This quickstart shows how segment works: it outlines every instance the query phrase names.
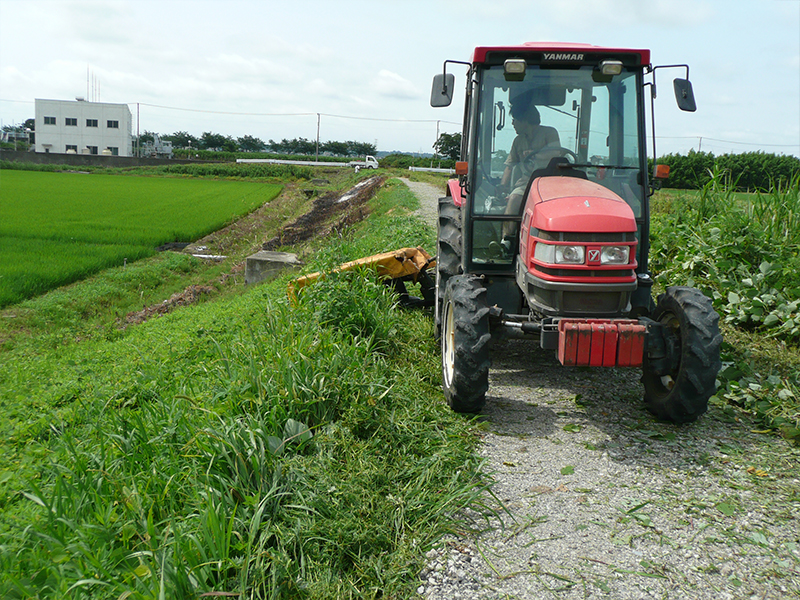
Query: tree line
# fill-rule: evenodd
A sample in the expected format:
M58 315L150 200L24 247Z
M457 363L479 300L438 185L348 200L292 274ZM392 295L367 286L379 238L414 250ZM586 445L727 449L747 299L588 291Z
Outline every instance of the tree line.
M737 154L725 154L717 156L710 152L700 152L690 151L687 155L671 154L660 157L657 162L671 167L669 177L663 182L663 187L682 189L701 189L718 173L722 173L730 179L730 183L739 191L768 191L774 186L785 187L800 177L800 159L791 155L779 155L761 152L749 152Z
M267 142L250 135L235 138L231 136L212 132L204 132L199 138L184 131L179 131L169 135L163 135L146 131L138 137L138 144L153 142L156 135L162 140L172 142L173 148L178 149L191 149L227 152L267 152L296 155L313 155L319 153L334 156L352 157L377 154L377 147L372 143L353 141L334 141L318 142L301 137L276 141L271 139Z

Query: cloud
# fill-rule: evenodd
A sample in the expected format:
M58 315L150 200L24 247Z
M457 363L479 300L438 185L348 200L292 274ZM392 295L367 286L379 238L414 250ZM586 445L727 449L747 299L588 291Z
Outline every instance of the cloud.
M400 99L411 99L416 100L423 96L413 83L397 74L387 70L380 70L377 76L372 80L371 85L374 91L382 96Z
M314 78L306 83L304 86L304 93L311 97L340 98L341 96L338 89L328 84L323 78Z

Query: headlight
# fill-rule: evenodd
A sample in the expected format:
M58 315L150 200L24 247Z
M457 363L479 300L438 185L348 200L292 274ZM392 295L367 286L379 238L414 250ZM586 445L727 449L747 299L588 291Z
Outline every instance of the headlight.
M555 262L558 264L583 264L584 262L585 250L583 246L556 246L555 253Z
M538 242L535 247L534 254L534 258L542 263L551 264L584 264L585 248L582 246L576 246L554 245Z
M628 264L630 253L630 246L603 246L601 253L601 264Z

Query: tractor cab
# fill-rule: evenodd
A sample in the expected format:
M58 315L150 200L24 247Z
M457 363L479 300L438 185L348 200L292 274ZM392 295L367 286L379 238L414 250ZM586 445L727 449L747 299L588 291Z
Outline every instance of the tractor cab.
M462 272L481 272L511 279L489 296L510 312L524 311L522 296L514 297L515 264L520 244L527 246L527 240L518 238L533 180L539 177L580 178L604 188L629 207L629 216L636 224L636 231L613 232L621 235L598 237L627 246L637 274L647 274L649 180L647 170L645 118L645 75L651 71L649 50L609 49L573 44L528 44L516 47L480 47L475 50L468 77L462 152L467 168L457 187L451 186L455 203L464 209ZM447 103L447 74L435 78L431 104ZM633 297L634 302L649 307L649 279L643 276L641 282L647 290ZM556 234L589 233L575 222ZM594 218L591 200L583 216ZM530 232L529 223L521 228Z
M655 73L648 50L604 48L589 45L529 43L514 47L476 47L471 64L445 60L443 73L434 77L431 106L448 106L452 100L456 77L447 71L449 62L468 65L459 178L449 181L446 197L440 200L437 258L436 327L442 334L444 393L455 410L474 411L482 406L487 385L488 360L479 349L497 337L513 336L537 338L542 348L554 349L562 363L607 366L655 365L648 405L658 413L667 414L657 406L669 403L672 420L691 420L704 410L709 388L707 375L695 405L674 408L672 391L680 371L679 359L665 355L677 343L663 324L651 319L657 308L651 297L652 280L648 272L649 230L648 200L652 192L646 154L646 100L655 96ZM676 66L686 69L687 79L676 79L674 85L679 108L690 111L696 110L686 64ZM475 335L475 322L485 322L486 331L481 340L458 341L464 334ZM704 304L702 312L713 320L712 309Z

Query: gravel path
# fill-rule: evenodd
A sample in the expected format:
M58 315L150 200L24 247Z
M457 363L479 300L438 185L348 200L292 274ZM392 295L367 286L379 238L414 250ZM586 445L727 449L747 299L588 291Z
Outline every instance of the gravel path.
M429 600L518 598L709 599L769 599L800 598L800 451L771 434L757 434L745 415L716 402L697 423L681 427L656 421L643 407L638 370L564 368L551 353L523 341L508 341L495 346L486 407L480 416L485 430L479 452L495 482L487 501L498 513L488 522L464 515L464 535L447 539L428 553L428 565L420 575L419 594ZM444 191L428 184L405 181L423 203L420 213L435 224L436 200Z

